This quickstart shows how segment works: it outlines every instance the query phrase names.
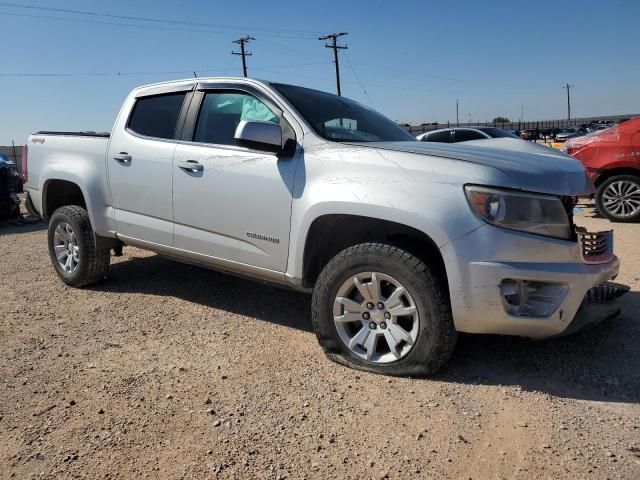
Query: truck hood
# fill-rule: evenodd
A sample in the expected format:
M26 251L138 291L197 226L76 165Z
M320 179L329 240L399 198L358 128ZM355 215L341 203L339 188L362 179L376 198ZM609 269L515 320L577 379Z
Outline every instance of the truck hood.
M535 192L567 196L591 195L595 191L592 183L588 178L581 162L555 149L543 147L539 149L505 148L495 148L465 144L452 144L415 141L417 142L360 142L351 144L375 149L396 151L414 154L447 158L484 165L498 169L512 179L514 183L513 187ZM469 183L473 183L473 179L469 178Z

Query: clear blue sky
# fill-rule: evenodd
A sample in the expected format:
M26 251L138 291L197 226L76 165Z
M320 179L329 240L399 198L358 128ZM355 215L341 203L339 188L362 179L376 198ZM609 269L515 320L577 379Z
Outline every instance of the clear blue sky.
M0 71L0 145L24 143L29 133L40 129L109 130L122 100L135 85L191 76L192 69L200 75L241 74L240 57L230 55L233 39L248 33L257 39L249 46L254 55L248 59L250 76L298 84L334 92L335 82L331 51L316 39L318 33L348 31L346 57L341 51L344 95L375 107L394 120L414 123L455 120L455 99L460 98L461 120L484 121L500 114L517 121L523 105L525 119L560 118L566 116L565 83L571 83L574 116L640 112L640 2L636 0L591 0L552 2L458 1L302 1L112 0L108 2L87 0L13 0L14 4L208 24L197 26L55 12L38 8L20 8L0 3L2 67ZM69 76L18 76L14 74L74 74Z

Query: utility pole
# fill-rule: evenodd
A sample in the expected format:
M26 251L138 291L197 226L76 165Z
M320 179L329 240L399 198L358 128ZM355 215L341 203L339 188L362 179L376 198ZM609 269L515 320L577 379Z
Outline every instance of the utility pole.
M458 127L459 125L459 101L460 100L456 99L456 123Z
M575 86L567 83L563 88L565 88L567 92L567 120L570 121L571 117L571 112L570 93L570 89Z
M253 54L245 51L245 45L251 41L256 39L248 35L233 41L232 43L240 45L241 52L236 52L232 51L232 55L242 55L243 76L247 78L246 56L250 56Z
M320 40L331 40L331 44L325 44L325 48L332 48L334 52L334 61L336 73L336 78L337 92L338 96L341 96L340 75L339 71L338 50L343 49L347 49L348 46L337 45L337 38L341 36L348 35L348 32L342 32L338 33L335 33L324 36L317 38Z

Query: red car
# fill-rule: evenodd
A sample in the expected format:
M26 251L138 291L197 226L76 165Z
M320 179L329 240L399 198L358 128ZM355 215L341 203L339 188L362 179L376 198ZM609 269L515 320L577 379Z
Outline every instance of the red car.
M584 136L567 140L563 150L570 155L580 160L584 165L597 190L595 198L596 206L601 215L613 221L622 222L633 222L640 221L640 117L627 121L611 128L603 130Z

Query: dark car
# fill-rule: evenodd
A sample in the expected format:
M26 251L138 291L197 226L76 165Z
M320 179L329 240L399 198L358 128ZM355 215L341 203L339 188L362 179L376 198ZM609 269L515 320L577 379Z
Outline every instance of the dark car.
M543 137L548 138L555 138L556 135L562 131L562 129L555 127L557 128L544 128L540 130L540 133Z
M520 132L520 137L525 140L532 140L534 141L539 139L540 137L540 131L537 129L525 129Z
M21 193L24 189L22 176L17 167L15 162L8 159L4 154L0 153L0 161L5 162L9 170L9 185L11 190L17 193Z
M13 166L7 161L5 156L1 154L0 159L0 220L5 220L17 217L19 214L19 207L20 201L17 194L19 185L16 181L16 173L15 166Z

